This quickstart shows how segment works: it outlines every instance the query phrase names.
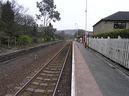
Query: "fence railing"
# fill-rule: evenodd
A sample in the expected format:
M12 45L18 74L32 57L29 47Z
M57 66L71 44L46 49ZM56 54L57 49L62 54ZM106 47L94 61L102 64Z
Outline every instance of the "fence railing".
M107 57L116 62L129 69L129 39L121 39L119 36L118 39L114 39L106 38L108 39L100 38L89 38L89 47L90 47L95 50Z

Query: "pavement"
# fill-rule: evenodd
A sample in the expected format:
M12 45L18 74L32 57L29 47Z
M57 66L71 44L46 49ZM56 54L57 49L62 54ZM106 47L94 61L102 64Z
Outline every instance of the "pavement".
M74 50L75 52L74 51L75 59L75 95L78 96L102 96L102 94L93 76L92 75L92 74L89 69L89 68L82 55L80 52L80 51L77 45L76 44L75 42Z
M75 96L129 96L129 77L125 74L123 73L118 69L111 66L112 64L112 62L105 60L105 58L103 56L96 52L88 48L83 48L85 47L81 44L76 42L74 44L74 62L75 70L74 68L75 84Z

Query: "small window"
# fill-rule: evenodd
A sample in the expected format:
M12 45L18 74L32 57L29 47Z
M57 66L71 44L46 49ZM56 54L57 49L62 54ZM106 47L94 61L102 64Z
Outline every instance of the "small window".
M126 22L114 22L114 29L126 29Z

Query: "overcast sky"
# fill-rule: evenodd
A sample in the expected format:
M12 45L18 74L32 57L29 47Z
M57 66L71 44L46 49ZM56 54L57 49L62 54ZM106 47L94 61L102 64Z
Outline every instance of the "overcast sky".
M61 14L61 21L55 23L54 26L55 27L60 30L63 29L73 29L78 28L85 29L85 16L86 0L55 0L55 4L57 5L57 9ZM88 7L87 9L88 13L87 30L93 30L92 26L101 19L118 11L129 11L129 0L88 0ZM20 4L24 6L24 7L29 9L28 12L30 14L34 16L39 11L36 8L36 3L35 3L37 0L15 0ZM41 0L38 0L39 1Z

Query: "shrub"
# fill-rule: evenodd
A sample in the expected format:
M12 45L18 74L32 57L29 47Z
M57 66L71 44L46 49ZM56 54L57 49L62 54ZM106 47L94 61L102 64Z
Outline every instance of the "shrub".
M109 32L96 34L95 37L102 38L100 37L107 38L107 37L114 38L118 38L119 35L121 38L129 38L129 29L124 29L126 30L117 30Z
M18 38L18 43L21 45L25 45L33 43L32 42L32 38L30 36L26 35L20 35Z

